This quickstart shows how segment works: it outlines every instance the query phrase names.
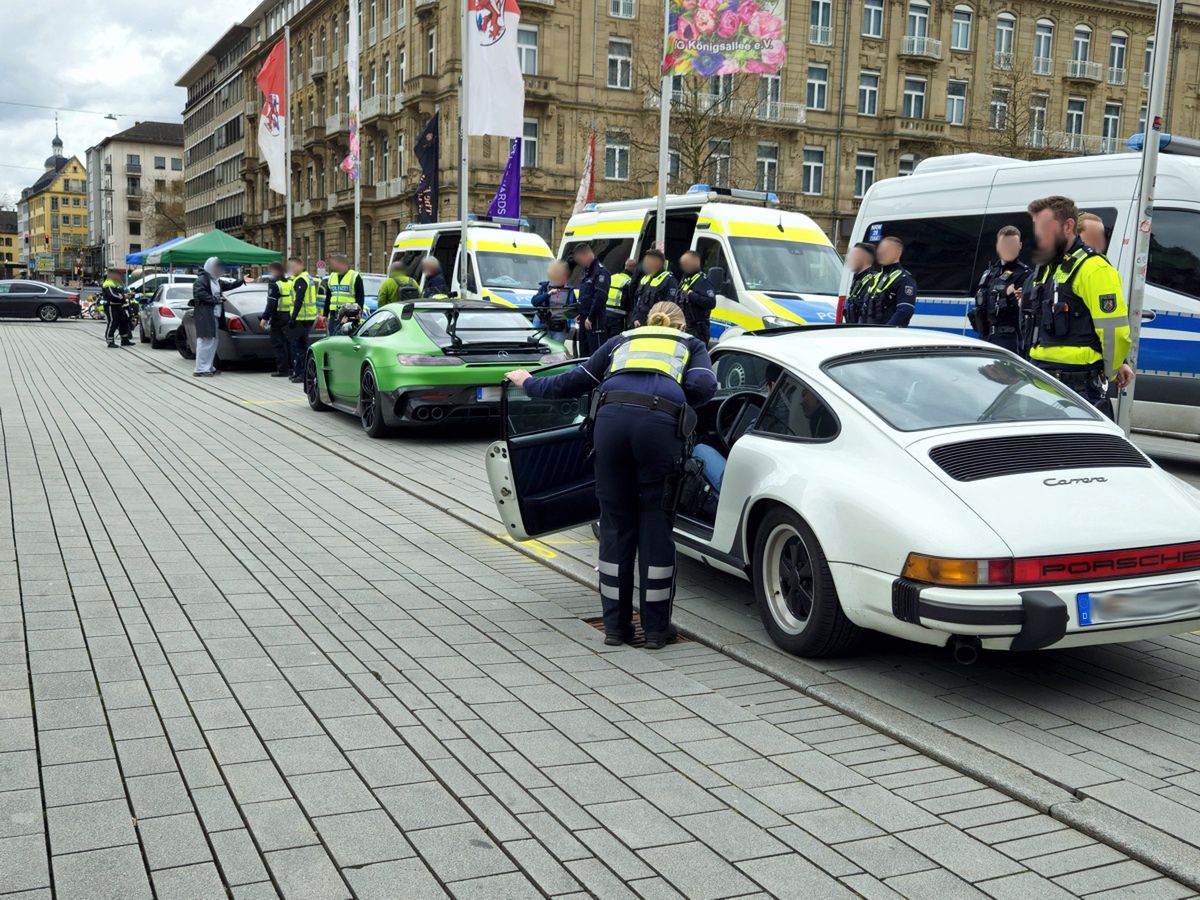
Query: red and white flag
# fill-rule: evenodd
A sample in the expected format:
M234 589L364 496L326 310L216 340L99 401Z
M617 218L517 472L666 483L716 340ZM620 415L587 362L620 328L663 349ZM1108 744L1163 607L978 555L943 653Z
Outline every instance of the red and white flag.
M579 213L590 203L594 202L595 184L595 153L596 135L594 132L590 137L588 148L584 157L583 170L574 206L573 213Z
M258 130L258 145L262 159L268 164L270 190L287 195L287 176L285 165L287 127L286 52L285 42L281 40L272 48L255 81L263 95L263 103Z
M524 83L520 65L518 46L518 30L520 11L516 0L468 0L467 78L466 91L468 105L466 129L469 135L492 135L512 138L523 136L524 118Z

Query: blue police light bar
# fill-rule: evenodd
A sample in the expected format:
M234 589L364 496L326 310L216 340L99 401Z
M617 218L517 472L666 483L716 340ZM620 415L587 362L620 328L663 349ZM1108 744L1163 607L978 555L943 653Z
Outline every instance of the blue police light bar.
M1159 139L1159 152L1175 155L1200 157L1200 140L1163 133ZM1129 149L1140 152L1143 148L1145 137L1144 133L1136 133L1129 138L1128 145Z
M714 187L701 183L689 186L688 193L714 193L719 195L774 204L779 203L778 196L775 192L761 191L755 191L724 187Z

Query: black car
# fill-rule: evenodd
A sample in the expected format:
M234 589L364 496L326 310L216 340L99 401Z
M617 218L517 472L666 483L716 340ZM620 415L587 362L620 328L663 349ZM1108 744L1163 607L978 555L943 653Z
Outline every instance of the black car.
M270 342L269 329L264 329L260 322L267 300L267 287L265 283L253 283L225 292L224 314L219 327L215 364L219 367L232 362L274 360L274 351ZM183 315L182 324L175 331L175 347L187 359L194 359L196 344L194 319L195 309L190 307Z
M53 322L61 318L74 318L80 315L81 310L79 292L70 292L45 283L27 280L0 280L0 318L36 318L46 322Z

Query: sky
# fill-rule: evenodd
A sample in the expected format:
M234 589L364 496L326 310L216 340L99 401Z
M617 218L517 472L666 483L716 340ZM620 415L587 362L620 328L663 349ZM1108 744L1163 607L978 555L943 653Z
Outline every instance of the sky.
M144 0L76 0L62 4L0 0L7 49L4 79L0 79L0 208L15 208L20 192L40 176L53 139L55 109L59 110L59 129L66 157L74 155L86 164L86 148L140 120L179 121L186 93L173 84L229 27L247 16L256 0L205 0L201 3L150 4ZM4 100L50 107L42 109L11 105ZM104 118L110 112L119 114L116 122ZM94 111L99 114L71 112L67 109Z

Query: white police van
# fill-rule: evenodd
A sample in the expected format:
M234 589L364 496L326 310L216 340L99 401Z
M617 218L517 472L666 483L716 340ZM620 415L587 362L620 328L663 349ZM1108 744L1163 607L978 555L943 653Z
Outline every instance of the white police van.
M995 232L1007 224L1022 230L1023 258L1029 263L1035 244L1027 204L1035 198L1063 194L1103 220L1109 239L1106 255L1128 283L1137 218L1134 209L1139 180L1141 153L1124 153L1038 161L1025 161L974 153L930 158L919 163L913 175L877 181L863 198L850 243L896 235L906 243L902 263L914 275L918 288L918 303L911 325L973 335L967 317L980 277L994 257ZM1138 367L1134 426L1200 434L1200 159L1160 154ZM849 275L842 280L842 296L849 288Z

